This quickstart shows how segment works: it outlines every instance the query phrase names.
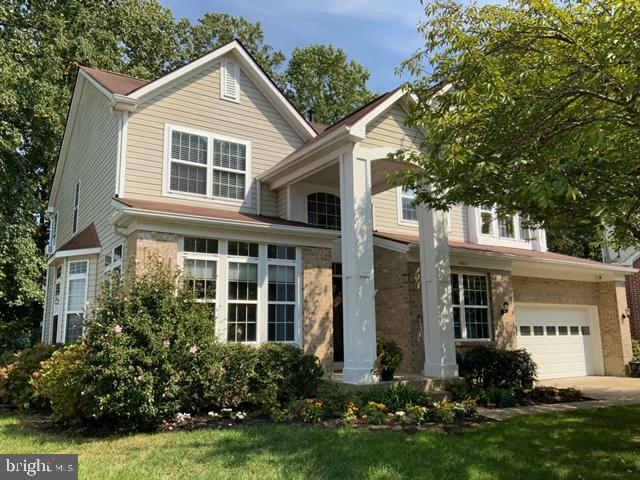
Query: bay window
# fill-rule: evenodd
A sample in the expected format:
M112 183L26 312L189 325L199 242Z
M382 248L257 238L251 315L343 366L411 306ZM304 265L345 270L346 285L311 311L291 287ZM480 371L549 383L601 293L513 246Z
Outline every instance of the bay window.
M194 131L190 129L167 126L167 134L169 141L168 164L168 193L194 195L212 199L223 199L235 201L241 201L245 199L250 175L250 143L242 140L227 139L214 134Z
M521 241L530 241L532 236L530 230L522 228L522 222L519 216L498 211L494 206L485 206L478 207L479 223L479 235L486 237L492 237L497 239L501 239Z
M104 271L105 274L121 274L122 269L123 255L123 248L122 243L109 251L105 254Z
M301 316L299 305L300 266L298 249L293 246L185 237L183 241L182 264L182 276L185 287L198 302L210 304L217 311L216 321L219 326L218 335L228 341L241 342L297 342Z
M480 274L452 273L451 278L454 335L456 340L490 340L490 316L488 294L488 283L486 275Z

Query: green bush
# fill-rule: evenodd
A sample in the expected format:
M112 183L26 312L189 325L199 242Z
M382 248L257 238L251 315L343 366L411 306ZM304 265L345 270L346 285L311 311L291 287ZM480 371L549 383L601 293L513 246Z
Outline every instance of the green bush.
M340 417L347 408L347 405L355 400L354 393L339 383L331 380L321 381L317 394L317 399L323 402L324 409L328 417Z
M405 409L407 405L415 405L427 407L431 405L431 400L428 394L422 389L399 384L400 385L393 385L388 388L372 387L357 393L357 397L359 404L363 406L371 402L383 404L387 407L388 411L393 412Z
M103 290L93 316L87 322L82 346L66 350L46 364L40 373L37 390L54 404L55 419L96 428L114 430L151 430L163 420L181 412L198 413L229 407L263 408L272 406L279 400L315 394L322 371L315 357L306 356L299 348L290 345L266 344L259 347L216 341L214 319L209 306L196 303L187 291L182 289L168 266L158 263L147 265L143 273L114 279L111 286Z
M501 407L508 407L515 406L518 402L516 391L510 388L486 387L488 388L472 390L469 394L469 398L476 400L479 404L483 405Z
M640 340L632 340L633 361L636 362L640 362Z
M66 421L71 424L81 424L90 410L90 404L94 400L83 393L84 372L87 348L83 343L77 343L57 351L47 360L43 362L41 370L33 375L33 385L38 394L42 397L50 400L54 421Z
M376 374L380 376L381 379L386 381L393 380L393 376L400 364L403 358L403 354L401 349L396 342L381 337L377 337L377 357L375 365Z
M49 358L55 350L55 347L46 346L43 344L38 344L33 347L26 348L13 355L13 360L0 369L0 397L3 403L11 404L19 408L36 411L45 410L49 407L48 399L41 397L31 384L33 374L40 369L41 363Z
M460 376L464 377L469 386L476 389L480 388L484 389L492 387L517 390L531 389L536 379L536 366L529 353L523 349L515 350L508 350L498 349L492 346L474 348L458 355L458 363Z

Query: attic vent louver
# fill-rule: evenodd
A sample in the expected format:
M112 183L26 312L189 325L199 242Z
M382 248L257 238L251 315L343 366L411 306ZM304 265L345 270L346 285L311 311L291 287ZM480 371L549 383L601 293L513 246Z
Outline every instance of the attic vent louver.
M221 98L234 101L239 101L239 67L237 63L229 59L224 59L222 63L221 80Z

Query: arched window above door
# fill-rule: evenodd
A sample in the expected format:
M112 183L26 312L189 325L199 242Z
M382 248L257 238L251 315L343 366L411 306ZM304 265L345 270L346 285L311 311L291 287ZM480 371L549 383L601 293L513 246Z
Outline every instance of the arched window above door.
M317 226L328 229L336 230L340 230L341 226L340 207L340 198L332 194L324 192L311 193L307 197L307 222L311 225Z

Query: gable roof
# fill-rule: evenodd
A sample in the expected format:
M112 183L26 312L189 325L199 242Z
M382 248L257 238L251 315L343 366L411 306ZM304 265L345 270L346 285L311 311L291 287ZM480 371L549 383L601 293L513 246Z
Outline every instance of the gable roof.
M78 67L86 73L108 91L113 94L123 95L127 95L150 82L146 80L119 73L83 66Z
M240 63L247 75L281 114L285 118L304 140L308 140L316 136L317 132L291 103L271 78L239 40L236 39L191 62L168 73L152 81L148 81L112 72L86 67L81 67L80 71L106 94L120 96L119 100L131 105L143 100L147 100L167 86L177 81L194 70L217 60L228 53L233 53Z
M100 248L101 246L97 232L94 223L92 223L81 231L77 233L68 241L56 250L59 251L78 250L85 249Z
M262 181L271 182L282 170L286 169L300 161L304 156L318 148L346 135L351 135L362 138L366 137L366 127L369 123L387 110L401 99L410 94L405 90L404 84L390 91L377 97L350 114L325 129L313 138L304 143L293 152L282 160L258 176Z

